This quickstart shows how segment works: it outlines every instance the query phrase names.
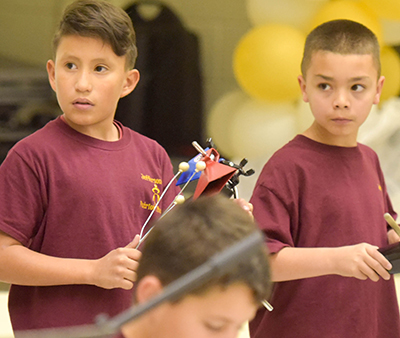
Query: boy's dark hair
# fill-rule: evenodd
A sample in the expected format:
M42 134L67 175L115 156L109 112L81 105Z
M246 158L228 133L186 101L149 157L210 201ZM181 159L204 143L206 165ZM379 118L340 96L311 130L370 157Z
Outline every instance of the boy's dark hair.
M114 52L118 56L122 56L126 55L126 67L133 70L137 56L136 37L131 20L124 10L109 3L104 1L90 0L78 0L69 5L65 10L57 31L53 40L53 52L56 53L60 41L63 36L74 35L85 37L99 38L105 43L109 44Z
M145 243L142 257L137 272L137 282L147 275L156 276L161 282L164 287L204 263L214 255L245 238L252 233L259 230L247 212L226 197L218 196L201 197L194 201L188 201L178 206L162 219L158 221ZM246 262L238 263L236 267L222 276L214 279L190 293L197 294L207 291L212 286L225 287L234 283L245 283L253 292L255 302L268 298L271 285L269 271L267 248L261 246L259 251Z
M310 32L306 39L301 67L302 74L305 76L311 62L312 55L318 51L327 51L343 55L356 54L360 55L371 54L378 73L378 79L381 72L380 57L380 49L378 41L374 33L362 24L349 20L334 20L323 23Z

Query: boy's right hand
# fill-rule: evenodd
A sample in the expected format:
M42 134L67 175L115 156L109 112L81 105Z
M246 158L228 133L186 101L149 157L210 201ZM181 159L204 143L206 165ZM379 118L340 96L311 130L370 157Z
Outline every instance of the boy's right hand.
M141 256L141 252L135 248L139 241L139 235L136 235L133 241L123 248L117 248L98 260L93 261L93 269L90 273L94 282L93 284L106 289L121 288L127 290L131 289L136 279L136 272L139 262Z
M370 279L375 282L382 278L386 280L390 280L390 275L388 271L393 267L388 260L378 251L378 247L365 243L355 245L339 247L337 253L337 257L335 257L337 271L339 275L347 277L354 277L363 280Z

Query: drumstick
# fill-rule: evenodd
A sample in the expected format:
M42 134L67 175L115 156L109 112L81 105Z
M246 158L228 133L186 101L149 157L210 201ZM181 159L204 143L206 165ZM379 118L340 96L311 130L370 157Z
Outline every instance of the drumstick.
M264 301L263 299L262 304L267 310L271 312L274 309L270 303L265 300Z
M385 213L384 216L384 217L387 222L394 230L397 234L398 235L400 236L400 228L399 226L389 213Z

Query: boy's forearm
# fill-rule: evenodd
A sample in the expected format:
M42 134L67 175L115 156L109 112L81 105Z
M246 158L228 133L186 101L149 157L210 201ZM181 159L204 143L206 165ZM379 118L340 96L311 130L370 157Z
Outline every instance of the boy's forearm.
M334 248L297 248L285 247L277 253L270 256L270 262L272 278L273 282L279 282L320 276L334 274L334 270L332 262L332 257L334 254Z
M94 284L90 279L91 264L95 261L76 259L70 259L47 256L33 251L21 245L13 245L0 250L0 280L7 283L22 285L39 286L78 284Z
M377 282L381 277L386 280L390 279L390 275L388 271L393 267L388 260L379 252L377 247L367 243L362 243L354 245L330 248L294 248L288 247L283 249L277 253L271 255L271 264L272 280L276 282L315 277L327 275L338 275L346 277L353 277L361 280L370 279Z

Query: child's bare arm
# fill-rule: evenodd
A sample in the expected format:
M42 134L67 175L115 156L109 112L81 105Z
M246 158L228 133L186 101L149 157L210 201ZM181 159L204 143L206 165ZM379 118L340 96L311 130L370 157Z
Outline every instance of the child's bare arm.
M334 274L349 277L353 277L364 280L369 278L374 281L378 281L380 277L387 280L391 277L388 271L393 267L379 251L377 247L366 243L362 243L356 245L333 248L295 248L287 247L275 254L271 254L271 268L273 281L283 281L314 277Z
M4 233L0 231L0 280L9 283L21 285L42 286L77 284L83 284L96 285L100 287L109 289L116 288L131 289L136 278L136 271L141 253L132 247L137 244L138 236L127 247L114 250L98 260L73 259L53 257L35 252L25 247L16 240Z

